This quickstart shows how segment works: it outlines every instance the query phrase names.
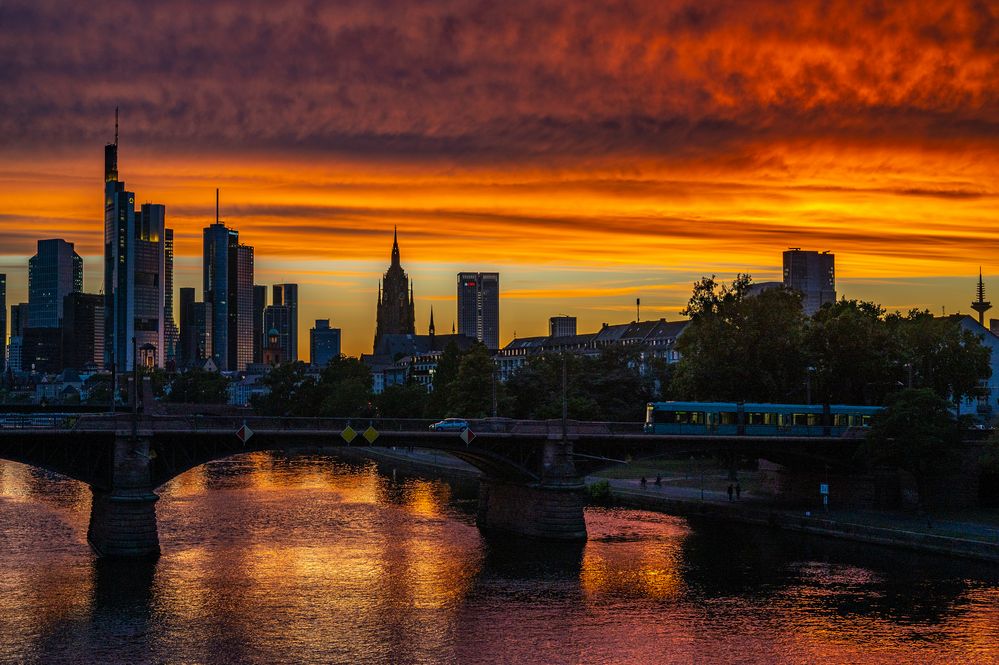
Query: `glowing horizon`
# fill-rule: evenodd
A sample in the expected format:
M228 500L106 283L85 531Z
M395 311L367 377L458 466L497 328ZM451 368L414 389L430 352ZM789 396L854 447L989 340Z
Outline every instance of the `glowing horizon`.
M330 7L222 2L206 8L187 0L111 12L46 0L0 11L7 100L0 102L0 269L8 273L8 302L24 301L26 264L37 239L62 236L86 257L86 290L100 290L103 145L113 137L113 108L122 106L119 175L140 202L164 202L176 245L175 288L201 285L201 229L214 219L214 188L222 188L222 219L255 248L256 284L300 283L300 348L305 355L312 319L328 318L343 331L345 353L370 352L378 278L387 265L393 225L398 225L403 265L415 282L418 332L424 332L432 304L439 332L451 328L457 271L501 272L501 340L545 333L549 315L577 315L581 331L634 318L634 299L641 296L643 318L675 318L700 275L750 273L759 281L779 279L782 250L793 246L836 253L838 295L877 300L890 309L969 310L980 264L989 290L999 271L999 119L999 86L999 17L975 2L946 2L929 9L914 1L865 8L846 2L763 3L615 1L582 8L546 1L506 9L460 0L412 6L391 0L378 12L359 2ZM149 44L118 38L138 31L148 35ZM176 19L191 10L198 24Z

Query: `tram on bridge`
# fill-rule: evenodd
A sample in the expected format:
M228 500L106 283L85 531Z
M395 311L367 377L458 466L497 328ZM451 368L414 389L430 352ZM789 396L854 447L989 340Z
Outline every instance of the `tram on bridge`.
M860 434L870 426L872 417L881 412L883 407L844 405L821 405L668 401L648 403L645 427L647 433L664 434L734 436L814 436L839 437Z

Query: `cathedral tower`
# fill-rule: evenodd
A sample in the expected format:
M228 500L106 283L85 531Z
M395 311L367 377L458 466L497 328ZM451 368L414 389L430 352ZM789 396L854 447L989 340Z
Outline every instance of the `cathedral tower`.
M385 273L378 293L376 331L374 341L374 349L376 353L382 336L390 334L415 334L415 319L413 291L408 276L402 268L396 229L391 254L391 265Z

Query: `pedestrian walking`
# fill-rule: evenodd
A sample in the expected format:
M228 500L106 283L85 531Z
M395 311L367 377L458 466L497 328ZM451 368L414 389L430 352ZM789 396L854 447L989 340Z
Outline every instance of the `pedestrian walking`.
M641 488L645 489L647 485L647 480L645 476L643 474L640 479L640 484Z
M731 502L733 501L733 497L734 489L732 484L730 484L727 489L728 497L729 501Z
M661 487L662 483L661 474L657 474L656 478L655 483L656 486Z
M735 486L736 501L740 500L741 496L741 484L737 483Z

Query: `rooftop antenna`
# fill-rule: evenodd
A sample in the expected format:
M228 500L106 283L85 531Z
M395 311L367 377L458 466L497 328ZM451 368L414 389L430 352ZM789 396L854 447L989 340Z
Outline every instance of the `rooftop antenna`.
M640 314L640 298L636 298L636 322L640 322L641 321Z
M115 131L114 144L117 148L118 143L119 127L119 109L116 105L115 114Z
M216 188L216 224L219 224L219 188Z

